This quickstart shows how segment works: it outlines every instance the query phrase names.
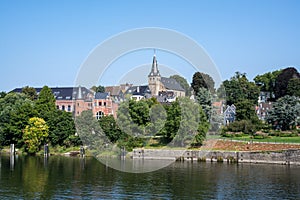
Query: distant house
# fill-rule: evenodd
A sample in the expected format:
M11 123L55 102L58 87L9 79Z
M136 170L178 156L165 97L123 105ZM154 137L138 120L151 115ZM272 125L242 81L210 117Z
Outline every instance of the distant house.
M122 87L120 86L108 86L106 87L105 88L105 92L109 93L110 96L114 102L118 103L123 101L124 99L124 92L122 91Z
M94 116L98 119L103 116L112 114L112 115L116 116L116 110L118 109L118 105L114 103L108 93L95 93L85 87L77 86L79 87L54 87L49 89L51 89L56 101L55 102L57 109L72 113L74 117L75 116L79 116L83 111L87 110L91 110ZM16 88L11 92L22 93L22 88ZM38 95L43 88L35 88Z
M272 102L260 102L256 108L256 113L259 119L264 121L268 115L268 111L272 109Z
M228 125L228 124L233 122L235 121L236 107L232 104L230 107L229 104L224 112L224 125Z
M125 91L125 96L130 96L130 98L138 101L142 99L146 99L151 98L151 92L148 86L146 85L142 86L133 86L127 89L126 93Z
M118 107L118 104L116 104L112 101L112 97L106 92L102 93L99 92L95 93L93 111L93 113L97 120L98 119L99 119L106 115L114 115L116 118L116 111Z

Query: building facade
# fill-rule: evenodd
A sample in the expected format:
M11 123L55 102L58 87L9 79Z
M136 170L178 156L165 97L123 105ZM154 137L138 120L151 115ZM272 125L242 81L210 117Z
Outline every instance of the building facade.
M185 95L185 91L181 86L175 79L171 78L163 77L161 76L159 71L157 62L156 55L154 55L153 58L151 70L148 76L148 86L151 92L151 95L156 97L160 95L158 94L168 93L172 92L173 93L175 97L184 97Z

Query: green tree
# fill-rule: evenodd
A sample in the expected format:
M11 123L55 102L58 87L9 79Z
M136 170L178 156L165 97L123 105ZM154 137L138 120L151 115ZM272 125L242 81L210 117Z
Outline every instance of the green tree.
M106 115L108 116L103 116L99 121L99 123L101 128L112 143L114 143L118 141L121 137L123 133L122 132L118 126L113 116L114 115Z
M94 156L99 154L106 149L111 149L111 143L108 138L100 127L98 120L94 117L92 111L90 110L85 110L87 111L83 111L80 115L75 118L75 122L77 134L79 135L82 142L85 145L93 152L94 152Z
M32 101L28 99L26 95L17 93L8 93L5 97L0 99L0 135L1 141L0 141L2 145L8 145L12 143L16 144L18 148L22 147L24 143L22 138L23 132L25 128L28 123L29 118L33 117L37 115L36 111L34 109L34 105Z
M92 86L91 90L93 90L95 92L101 92L101 93L105 92L105 87L100 85L98 86Z
M199 88L199 90L196 96L196 99L199 104L204 112L208 120L209 119L211 118L212 110L212 104L213 98L211 93L208 89L204 88Z
M1 92L0 93L0 98L4 98L5 97L7 93L3 91Z
M300 99L294 96L289 96L287 95L277 100L273 105L272 109L268 112L267 121L275 127L273 128L279 128L282 130L287 130L294 129L299 122L298 122L300 114Z
M55 98L53 94L51 89L47 86L44 86L40 92L38 98L35 102L35 108L39 115L39 117L40 117L46 120L47 123L49 119L56 110L55 102Z
M64 111L59 110L55 110L54 112L53 110L51 117L49 117L48 122L47 122L49 126L49 140L53 146L57 145L64 146L62 145L68 146L72 145L71 141L69 141L70 137L74 136L76 131L75 126L75 124L71 113Z
M181 119L180 120L180 125L177 132L176 132L170 145L175 146L186 147L191 145L196 146L201 145L204 139L209 128L209 124L204 112L201 107L200 105L196 104L188 98L180 98L178 99L179 103L181 112L180 115Z
M242 99L244 100L238 102L235 104L236 108L236 120L238 121L245 120L249 120L254 123L258 123L259 121L259 120L256 114L254 105L252 104L250 100L246 99Z
M290 80L294 78L300 78L300 74L299 73L296 69L292 67L288 67L281 71L281 73L277 76L275 84L275 98L277 99L282 97L286 95L287 95L288 89L288 85Z
M23 138L24 141L26 146L25 150L29 153L33 154L38 152L40 150L41 146L41 145L45 143L48 136L48 127L46 123L42 118L34 117L32 118L30 118L28 124L25 129L24 131Z
M36 91L35 88L27 86L22 88L22 93L23 93L28 96L28 98L32 100L32 101L37 99L38 96Z
M179 127L180 127L181 115L181 109L178 98L175 102L173 102L169 105L164 105L164 110L165 108L167 116L164 128L158 133L163 136L161 142L166 144L172 141L178 131Z
M227 105L235 104L240 101L247 99L250 100L251 104L253 105L257 104L257 100L260 92L259 87L253 82L249 82L245 74L239 73L241 72L236 72L235 76L234 76L229 80L225 80L223 83L224 89L225 87Z
M287 90L287 95L293 96L300 97L300 78L293 78L289 80Z
M185 92L185 96L189 96L191 95L190 86L185 78L181 76L177 75L173 75L169 77L172 78L176 80L181 86L183 89L184 87Z
M275 94L275 84L277 77L282 71L283 70L277 70L272 72L268 72L266 73L261 75L257 75L254 79L256 86L257 84L260 88L260 91L269 92L271 95L271 99Z
M214 84L215 84L213 79L212 78L212 77L207 74L199 72L195 72L197 73L194 73L191 85L192 89L193 87L194 93L195 94L197 94L199 90L199 88L204 88L208 89L211 93L214 93L215 91Z

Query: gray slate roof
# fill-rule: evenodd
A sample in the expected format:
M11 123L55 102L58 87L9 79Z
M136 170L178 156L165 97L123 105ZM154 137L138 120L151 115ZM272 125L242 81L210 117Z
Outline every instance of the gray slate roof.
M50 88L56 100L72 100L72 98L79 99L84 99L88 96L87 95L91 93L91 91L85 87L52 87L54 88ZM20 93L22 92L22 88L15 88L12 92ZM38 95L42 89L43 88L35 88L35 89ZM80 91L82 92L79 92Z
M95 99L108 99L106 98L110 95L109 94L108 92L100 93L102 92L97 92L95 95Z
M181 86L175 79L171 78L161 77L161 81L165 87L167 89L181 91L185 91Z

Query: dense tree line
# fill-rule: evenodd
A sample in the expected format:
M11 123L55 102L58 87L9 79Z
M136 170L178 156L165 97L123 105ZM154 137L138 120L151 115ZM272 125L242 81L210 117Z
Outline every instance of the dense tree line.
M38 96L34 88L28 87L24 87L21 93L14 93L12 92L5 95L1 95L0 102L0 146L6 146L13 143L18 148L23 148L25 152L34 153L39 151L44 144L48 143L53 146L59 145L67 147L80 144L79 138L75 136L75 126L72 114L64 111L57 110L55 104L55 99L50 88L45 85ZM35 141L40 141L40 143Z
M236 121L224 128L223 130L228 131L250 133L252 134L266 126L258 118L255 111L257 104L258 97L261 92L268 93L266 100L273 103L272 109L267 112L267 117L266 121L270 126L270 128L284 130L288 130L295 129L300 124L299 120L300 116L300 104L299 100L300 96L300 76L298 71L294 67L289 67L282 70L278 70L260 75L258 75L254 78L254 82L248 81L246 74L238 72L230 79L223 82L221 86L225 89L225 97L227 105L235 104L236 108Z

